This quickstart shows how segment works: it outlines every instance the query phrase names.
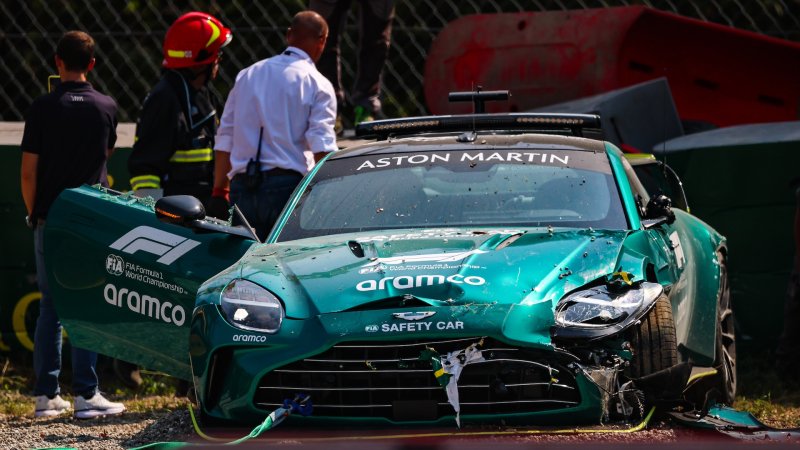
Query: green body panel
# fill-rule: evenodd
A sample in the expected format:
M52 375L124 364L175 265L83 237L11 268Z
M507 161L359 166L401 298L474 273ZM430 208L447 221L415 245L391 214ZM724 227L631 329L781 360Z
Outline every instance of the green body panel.
M684 256L684 275L674 287L675 292L671 293L673 311L679 348L685 359L690 359L697 365L710 365L714 362L718 315L717 304L720 282L720 262L712 248L724 252L727 244L725 238L699 219L680 210L674 210L676 217L675 223L661 230L672 229L680 239ZM670 245L670 241L666 240L665 244Z
M713 361L719 269L714 250L724 244L724 238L697 219L677 210L675 222L644 230L625 175L620 152L613 146L606 147L628 217L629 230L605 230L554 228L483 228L396 229L324 236L285 242L274 242L312 173L294 194L272 234L270 243L260 244L219 233L197 234L189 228L159 223L150 208L133 199L110 196L89 188L68 191L58 200L46 228L51 280L61 316L77 344L182 377L193 377L204 412L213 417L254 422L269 412L255 407L253 400L257 384L270 370L325 352L338 343L359 341L400 342L419 339L491 337L505 343L550 355L564 354L551 339L555 306L565 295L593 282L602 282L614 272L626 271L635 279L660 283L667 288L675 313L681 357L703 363ZM221 291L236 278L244 278L271 291L283 302L286 318L275 334L246 331L230 324L219 309ZM576 407L533 413L471 417L481 421L501 418L523 422L597 422L603 410L598 387L577 370L581 403ZM182 308L187 317L180 327L131 310L130 291ZM199 243L169 263L158 262L160 256L181 246L152 234L146 239L162 246L154 248L131 233L143 226ZM128 263L137 273L156 274L159 281L181 289L180 293L127 276ZM396 321L392 312L417 312L420 308L436 314L414 322ZM389 299L411 298L427 306L385 308L376 306ZM117 294L128 288L127 298L109 294L109 283ZM116 264L122 259L124 271L115 274ZM364 256L350 247L355 240ZM377 418L374 423L392 423Z
M484 229L477 233L464 229L413 230L403 229L382 233L358 233L329 236L258 246L240 260L240 276L254 281L279 295L294 299L286 307L288 317L304 318L314 314L340 311L385 298L410 293L418 297L440 301L462 301L512 303L530 303L544 301L557 301L565 293L608 273L611 269L627 231L554 229L552 234L542 227L516 230ZM381 261L407 254L436 254L470 252L466 258L451 264L422 261L411 269L405 264L385 264L385 271L378 270ZM456 277L456 282L444 282L407 289L408 277L428 276ZM359 259L349 250L347 242L351 240L359 241L367 257ZM516 233L524 233L510 246L495 252L495 246ZM470 284L470 277L478 277L486 283ZM294 305L303 298L308 304ZM570 270L572 275L562 276Z
M0 242L0 320L0 352L33 352L34 330L41 296L36 281L33 241L33 233L25 226L24 219L26 212L20 189L20 176L21 153L19 146L22 136L22 124L3 124L4 138L10 140L5 144L0 144L0 221L3 238ZM114 189L124 191L129 189L127 163L130 148L118 148L108 162L109 179Z
M605 148L619 189L625 211L629 221L629 225L631 229L640 229L641 223L638 211L631 188L626 179L622 163L621 161L624 156L620 150L611 143L605 142ZM621 180L625 180L623 183Z
M794 254L793 225L796 203L794 191L789 185L800 175L800 142L769 142L781 139L781 134L764 137L764 143L741 145L720 145L713 142L669 152L666 161L682 179L692 213L726 236L728 240L728 267L737 332L743 338L740 343L749 344L755 349L773 349L782 329L777 318L783 317L783 306Z
M51 209L45 229L45 244L50 286L60 318L75 345L186 379L190 378L188 355L188 334L197 289L202 282L237 260L253 242L221 233L198 234L186 228L157 221L153 209L134 197L110 195L89 186L65 191ZM164 252L172 246L156 233L160 230L188 242L194 241L194 247L170 263L159 262L159 251ZM129 236L120 248L111 247L124 236Z

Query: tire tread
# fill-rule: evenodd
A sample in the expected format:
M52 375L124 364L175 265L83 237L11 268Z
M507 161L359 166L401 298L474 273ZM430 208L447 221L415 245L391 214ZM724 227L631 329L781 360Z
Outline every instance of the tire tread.
M656 302L653 308L642 320L640 325L634 328L631 338L631 343L635 353L631 362L630 371L632 377L641 377L665 369L678 363L677 348L677 341L671 305L667 297L663 294Z

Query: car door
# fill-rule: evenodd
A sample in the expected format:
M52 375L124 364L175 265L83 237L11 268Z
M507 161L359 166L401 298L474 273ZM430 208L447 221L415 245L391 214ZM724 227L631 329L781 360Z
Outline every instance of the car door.
M45 255L50 289L56 308L72 344L181 378L190 379L189 355L189 329L197 291L201 283L236 262L255 241L223 233L199 233L189 228L160 222L146 202L127 196L115 195L85 186L63 192L49 211L45 228Z
M685 358L690 358L699 365L711 365L714 357L714 335L716 316L716 295L718 283L708 283L714 276L713 272L719 270L714 251L722 237L707 230L705 226L691 216L677 209L689 211L680 181L670 168L652 159L644 165L641 160L633 161L632 168L626 159L623 164L635 195L646 206L649 196L669 192L678 199L678 207L674 207L675 222L665 223L643 231L648 234L656 275L659 282L671 284L669 293L679 347ZM639 173L650 182L640 183L638 177ZM644 208L640 208L640 215L644 218Z

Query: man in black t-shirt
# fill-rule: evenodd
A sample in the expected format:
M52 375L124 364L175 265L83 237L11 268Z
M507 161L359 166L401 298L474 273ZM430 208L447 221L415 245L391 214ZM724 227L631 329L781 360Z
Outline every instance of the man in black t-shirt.
M71 404L60 397L59 376L61 367L61 324L50 297L44 262L43 230L49 208L63 190L86 184L106 183L106 161L116 142L117 106L113 99L94 90L86 80L86 75L94 66L94 41L88 34L78 31L69 31L62 36L57 46L55 60L62 81L55 91L36 99L27 113L22 145L21 188L28 214L27 221L35 233L34 239L37 280L42 295L34 339L34 368L37 380L34 389L36 399L35 416L53 416L70 410ZM72 347L73 392L75 399L74 417L81 419L120 413L125 409L124 405L108 401L98 390L98 378L95 368L97 355L93 352Z

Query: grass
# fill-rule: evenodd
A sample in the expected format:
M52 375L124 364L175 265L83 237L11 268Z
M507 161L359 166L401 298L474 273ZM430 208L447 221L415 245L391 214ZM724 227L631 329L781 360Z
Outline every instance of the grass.
M185 408L190 402L188 398L176 394L179 380L165 375L149 372L144 372L142 386L135 390L126 387L117 379L110 368L110 361L101 362L98 367L102 392L110 399L124 402L127 410L131 412L150 412L160 410L172 410ZM29 355L21 359L6 355L0 358L1 367L0 374L0 416L23 417L32 417L33 411L33 373ZM66 367L62 371L62 397L72 402L72 396L66 389L69 385L70 368Z
M773 355L763 352L740 355L738 362L738 394L734 407L751 413L765 424L778 428L789 428L800 427L800 382L775 368ZM116 379L108 364L101 364L97 367L101 374L101 387L108 396L116 401L123 401L130 412L149 412L184 408L190 402L187 398L176 394L180 381L168 376L144 371L143 384L138 390L129 389ZM0 356L0 387L0 416L32 417L33 404L30 394L32 390L32 371L29 357L19 360L6 356ZM69 368L63 372L62 386L69 386ZM69 395L65 393L64 398L70 399Z
M769 352L761 352L756 356L756 351L748 354L740 355L738 363L738 392L734 407L741 410L749 411L758 419L770 426L778 428L793 428L800 427L800 382L795 375L785 373L776 368L774 355Z

